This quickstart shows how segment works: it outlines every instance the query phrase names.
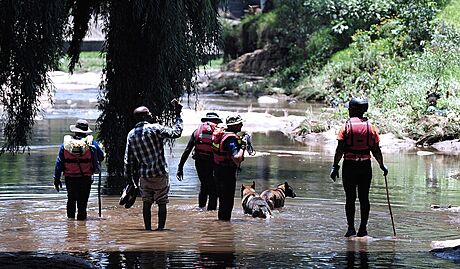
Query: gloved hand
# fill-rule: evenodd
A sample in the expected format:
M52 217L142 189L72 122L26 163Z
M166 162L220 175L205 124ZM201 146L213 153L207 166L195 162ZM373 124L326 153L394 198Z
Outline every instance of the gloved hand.
M242 138L242 144L247 145L248 145L248 144L250 140L250 135L248 134L244 134Z
M380 169L383 171L383 175L386 176L387 176L388 172L388 168L385 164L381 164L383 165L380 165Z
M340 166L338 165L334 165L331 170L330 174L330 178L335 182L337 180L335 179L339 177L339 170Z
M176 172L176 177L178 181L182 181L183 179L183 167L178 167L177 174Z
M54 179L54 187L58 193L60 190L61 187L62 189L62 183L60 179Z

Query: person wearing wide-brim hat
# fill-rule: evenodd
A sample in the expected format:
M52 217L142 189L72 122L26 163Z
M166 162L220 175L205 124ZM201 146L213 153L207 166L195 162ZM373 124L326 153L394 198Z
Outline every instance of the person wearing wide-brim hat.
M64 141L60 148L56 161L54 175L54 186L57 192L62 188L61 178L61 174L64 174L68 197L67 204L67 218L74 219L76 214L77 220L86 220L87 216L87 204L92 184L91 176L95 173L99 172L100 168L100 163L104 158L104 154L98 144L91 135L92 132L87 121L79 118L74 125L70 125L69 130L75 134L64 136Z
M179 181L183 181L183 167L188 157L193 150L192 158L195 160L195 166L200 182L200 189L198 197L198 208L205 208L207 203L207 210L217 210L217 196L215 183L213 179L213 160L212 135L218 123L219 125L222 121L217 113L213 112L208 112L201 120L201 122L198 127L194 130L182 155L179 163L176 176Z
M219 202L218 219L224 221L229 221L231 218L232 211L234 204L234 200L236 184L236 174L237 170L244 158L244 150L245 152L248 136L240 137L237 133L241 132L243 124L243 120L240 115L231 115L226 118L226 128L222 135L216 134L213 139L214 182L216 182L218 198Z
M69 129L72 132L80 134L88 134L92 133L92 131L89 127L89 125L87 121L82 119L78 119L74 125L70 125Z

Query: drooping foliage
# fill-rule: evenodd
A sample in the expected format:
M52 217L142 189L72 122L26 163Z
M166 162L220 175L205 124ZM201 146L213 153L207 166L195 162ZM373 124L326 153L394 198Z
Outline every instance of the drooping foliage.
M40 99L50 93L49 80L47 72L57 66L61 50L64 25L67 19L64 7L64 1L56 0L43 1L39 0L16 1L10 0L0 0L0 73L1 103L4 111L0 118L3 118L1 126L5 140L0 152L9 151L15 152L28 145L34 123L34 119L39 112Z
M74 8L87 11L85 12L74 12L75 20L79 25L78 32L82 32L89 19L88 12L103 10L106 27L106 58L105 79L99 101L99 109L103 112L98 120L100 127L100 139L104 144L107 153L109 174L116 177L122 175L124 148L127 133L134 125L132 113L135 108L141 105L149 107L153 115L163 123L171 123L174 115L170 103L172 99L181 97L186 92L190 95L194 90L192 82L198 66L202 64L208 55L215 53L219 40L220 27L217 18L217 1L172 1L160 0L152 1L136 0L134 1L110 1L99 9L87 4L80 8L80 1L76 1ZM79 51L76 49L69 52L76 62Z
M59 1L55 0L43 1L36 0L22 1L0 0L0 85L2 90L1 99L5 111L4 134L6 138L4 150L14 151L28 144L40 103L39 98L45 93L50 93L47 72L56 67L61 52L64 35L70 37L70 44L67 52L70 57L69 70L72 71L79 60L80 44L88 30L88 24L95 15L103 19L106 36L106 64L99 102L99 107L102 112L98 122L100 126L100 138L106 149L108 160L108 170L111 175L118 176L122 175L124 146L127 133L134 125L132 113L135 107L142 105L149 107L153 115L163 123L171 123L174 116L170 102L173 98L180 98L185 93L191 94L195 91L192 82L198 68L208 56L216 53L219 40L220 26L217 19L218 0L183 0L177 1L155 0L112 1L106 0L79 0Z

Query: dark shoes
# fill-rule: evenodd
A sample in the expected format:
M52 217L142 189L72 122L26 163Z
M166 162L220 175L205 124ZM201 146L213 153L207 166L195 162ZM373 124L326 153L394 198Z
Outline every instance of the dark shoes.
M345 237L355 236L356 235L356 231L354 227L348 227L348 229L345 235Z
M364 227L365 228L361 227L360 227L357 234L357 237L363 237L368 235L367 229Z

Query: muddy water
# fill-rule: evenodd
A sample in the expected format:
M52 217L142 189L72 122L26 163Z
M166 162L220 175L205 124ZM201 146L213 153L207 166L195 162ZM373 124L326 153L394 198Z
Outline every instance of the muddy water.
M388 179L397 237L392 239L392 227L387 203L384 180L376 165L370 194L371 211L368 229L371 237L361 240L350 240L343 238L346 227L344 212L344 196L340 179L334 184L328 177L333 155L330 148L305 146L291 140L279 132L254 133L253 142L258 155L246 159L238 176L237 186L255 181L257 190L262 191L287 180L294 188L297 198L287 198L285 208L273 211L273 218L267 220L255 219L242 213L238 188L231 222L219 222L215 211L202 211L196 208L199 183L192 160L188 160L184 169L185 179L179 183L174 177L178 161L187 141L192 126L188 126L168 157L171 175L171 198L168 207L167 232L147 232L143 230L140 201L136 202L133 208L126 209L118 205L118 196L103 195L102 200L102 217L98 218L97 189L97 177L94 183L88 207L90 217L86 222L67 220L65 216L66 191L56 193L52 188L52 175L55 157L63 136L77 116L93 120L99 115L94 108L95 89L82 91L85 95L60 93L57 97L56 106L47 110L43 120L38 120L31 154L6 155L0 156L0 263L13 268L19 264L42 267L56 266L82 268L162 268L191 267L195 268L220 267L257 268L335 268L358 267L385 268L411 268L456 267L455 262L437 258L429 253L431 240L458 239L458 213L445 210L431 210L430 204L460 205L459 181L451 177L459 173L458 157L437 154L422 156L412 153L385 155L390 171ZM308 109L308 105L286 103L280 107L259 105L248 99L244 105L234 99L229 102L228 110L261 109L269 113L300 113ZM208 103L219 104L218 110L226 110L225 101L216 97L208 97ZM356 216L359 222L359 205Z

